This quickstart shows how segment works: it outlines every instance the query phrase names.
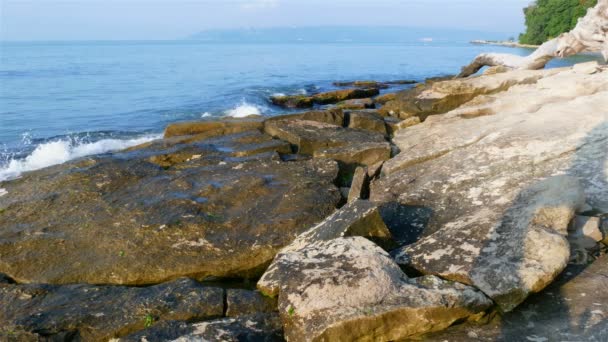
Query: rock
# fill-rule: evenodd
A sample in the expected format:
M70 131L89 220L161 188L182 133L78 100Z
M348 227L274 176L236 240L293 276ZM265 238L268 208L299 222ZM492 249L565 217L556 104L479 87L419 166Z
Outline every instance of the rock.
M346 113L347 115L348 127L354 129L360 129L379 133L386 136L387 132L386 125L382 116L378 115L376 111L350 111Z
M352 236L362 236L374 241L388 248L394 246L391 234L384 223L377 207L368 201L359 200L348 204L330 216L321 223L302 234L291 244L283 249L278 255L257 284L258 288L265 294L269 296L277 296L283 275L282 264L289 261L283 259L289 257L291 252L295 252L313 244L324 241L328 241L339 237Z
M270 100L272 104L285 108L295 108L300 109L305 108L309 108L313 107L314 103L313 98L305 95L281 95L279 96L271 96Z
M370 180L376 179L380 174L384 162L379 162L369 166L368 165L367 172L368 170L367 175L368 176Z
M418 117L411 117L404 120L397 119L397 120L391 117L386 117L385 120L386 123L388 128L388 132L392 135L393 135L398 131L421 123L420 118Z
M376 97L373 99L375 103L383 105L390 101L396 100L397 96L397 94L395 93L388 93L386 94L380 95Z
M608 216L604 216L601 220L601 224L600 228L604 237L605 237L602 241L603 244L608 245Z
M286 253L279 259L274 272L280 286L279 309L286 339L290 341L347 341L362 340L389 341L415 337L421 334L446 328L455 322L478 317L493 304L484 295L472 288L464 285L446 282L432 276L409 280L384 251L365 238L359 237L349 237L314 243L300 249Z
M1 183L12 195L0 197L0 271L21 283L46 283L57 284L78 283L139 285L154 284L185 276L201 279L212 277L246 278L259 276L281 248L292 242L295 237L332 213L341 199L334 182L338 173L338 163L328 160L280 161L274 151L237 158L242 152L258 148L242 142L257 138L246 133L233 135L209 139L199 143L177 145L168 150L160 142L143 149L88 158L25 174L19 179Z
M389 87L387 83L384 83L376 81L354 81L350 82L334 82L333 85L337 87L351 87L366 88L370 88L385 89Z
M6 284L0 285L0 321L3 329L42 334L52 340L63 337L87 341L104 341L143 329L160 321L173 320L194 320L211 319L222 316L224 307L223 300L223 288L207 287L188 279L181 279L173 282L144 288L115 286L68 285L61 286L47 285L26 285Z
M181 136L196 135L200 137L198 140L219 136L237 133L252 130L261 130L263 127L263 123L262 119L256 118L246 118L244 119L228 119L216 121L208 121L186 122L176 123L168 125L165 130L164 137L169 138L177 136Z
M380 113L385 116L393 116L404 119L417 115L422 120L431 115L445 113L456 108L480 95L491 94L504 91L515 85L532 84L544 77L556 73L556 69L536 71L516 71L480 77L435 82L431 82L419 87L399 92L396 100L388 102L380 109Z
M265 131L270 135L289 142L296 147L298 153L312 155L316 158L328 158L336 160L341 163L341 169L353 170L343 172L353 172L355 167L359 165L369 165L386 160L390 157L390 146L381 135L359 130L348 129L334 125L319 122L304 120L275 120L266 122Z
M226 317L235 317L258 314L261 313L269 313L277 311L277 302L275 298L264 296L258 291L254 291L242 289L226 289L227 296L226 301L227 308L226 313Z
M367 199L369 196L369 182L370 180L367 172L367 168L363 167L357 167L354 174L352 184L348 196L348 203L356 201L360 199Z
M571 244L583 249L591 249L597 246L597 243L602 241L605 237L600 228L600 217L590 217L577 215L568 227L569 233L568 239Z
M530 294L541 290L563 270L570 254L567 239L567 224L586 201L598 212L608 212L608 195L607 166L608 113L604 110L608 105L608 79L603 71L587 72L579 67L543 71L543 78L533 84L512 86L509 90L478 98L474 102L443 115L430 117L422 124L397 132L393 141L403 152L384 164L381 177L371 183L370 200L381 203L396 202L401 205L427 208L432 214L425 226L422 240L402 249L398 260L425 274L431 274L473 285L497 302L503 311L511 310ZM461 113L488 107L495 114L472 117L461 117ZM513 73L525 80L525 72L517 71L500 75L501 80L514 78ZM481 76L478 82L494 81L496 76ZM532 70L529 75L539 75Z
M137 333L132 334L119 340L121 342L161 342L168 341L183 342L216 341L236 342L245 341L276 342L284 341L283 337L281 323L277 313L271 314L259 314L239 317L237 318L226 318L197 323L190 323L179 321L162 322L152 327Z
M389 81L384 83L391 85L407 85L419 83L415 80L395 80L393 81Z
M345 109L357 110L358 108L359 110L366 109L374 108L374 101L370 98L366 98L364 99L353 99L340 102L336 105L340 108Z
M516 310L496 318L488 325L466 324L454 326L442 332L425 336L422 340L430 342L440 342L448 340L452 342L468 342L472 340L471 335L477 335L473 340L486 342L501 341L579 341L604 342L608 336L608 262L608 256L603 256L590 265L579 266L571 265L550 285L541 293L531 297Z
M367 98L375 96L379 94L379 90L376 88L366 88L362 89L358 88L352 89L339 90L322 93L317 94L313 96L313 101L317 104L325 105L326 104L333 104L347 100L354 99L358 99Z
M342 109L336 108L332 108L334 109L309 111L302 113L287 115L281 115L266 119L266 124L273 121L288 120L301 120L312 121L334 125L340 126L344 126L345 120L345 116Z

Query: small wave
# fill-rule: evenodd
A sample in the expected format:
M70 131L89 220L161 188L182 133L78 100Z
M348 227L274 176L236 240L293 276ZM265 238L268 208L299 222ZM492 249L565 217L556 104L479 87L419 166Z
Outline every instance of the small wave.
M273 97L283 97L287 95L284 93L276 92L278 93L274 93L270 96Z
M138 145L162 137L158 135L149 135L143 137L125 140L121 139L105 139L94 142L79 142L72 139L64 139L43 143L37 146L31 154L22 159L11 159L6 166L0 168L0 181L17 178L24 172L32 171L66 162L70 160L86 156L119 150Z
M205 113L201 114L201 118L205 118L213 116L212 115L212 114L208 112L203 112Z
M244 102L232 109L225 112L226 115L229 116L237 118L241 118L246 117L252 115L262 115L261 108L246 102Z

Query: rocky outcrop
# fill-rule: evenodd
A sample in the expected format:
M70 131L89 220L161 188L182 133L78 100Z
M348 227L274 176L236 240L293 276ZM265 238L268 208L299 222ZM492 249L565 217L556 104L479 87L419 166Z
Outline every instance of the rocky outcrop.
M29 331L51 340L64 340L106 341L112 338L123 336L163 321L178 320L201 320L222 317L224 308L223 299L224 290L216 287L207 287L188 279L181 279L170 283L142 288L114 286L70 285L61 286L47 285L32 285L0 284L0 331Z
M488 295L505 311L512 310L531 293L541 291L564 269L570 254L566 237L568 223L585 203L600 212L608 211L607 155L608 123L608 80L605 69L591 63L568 68L533 72L518 71L466 80L467 85L493 83L500 80L499 84L521 83L499 93L476 97L472 102L444 115L431 117L423 123L397 132L393 140L401 150L400 154L384 164L381 178L371 183L371 200L379 202L397 202L402 205L428 208L432 213L424 227L424 236L419 241L396 252L398 261L422 272L473 285ZM497 84L483 89L498 89ZM440 87L451 88L440 81Z
M358 110L356 111L350 111L346 112L346 115L348 123L348 127L354 129L360 129L378 133L387 136L387 129L383 117L378 114L376 110Z
M365 99L355 99L343 101L337 104L338 108L355 110L360 109L358 110L374 108L375 106L374 102L371 98L367 98Z
M333 183L339 171L336 162L325 159L282 162L276 153L277 147L256 131L214 138L191 144L179 144L168 148L163 140L136 150L85 159L30 173L19 179L2 184L12 195L0 197L0 270L17 281L58 284L75 283L144 285L157 283L185 276L201 279L209 277L253 277L260 275L279 250L290 243L295 237L333 212L341 198Z
M228 119L213 121L207 121L185 122L169 124L165 130L164 137L169 138L179 136L195 136L194 139L203 140L209 138L231 134L239 133L252 130L261 130L263 127L263 120L259 118L246 118L242 119Z
M423 333L444 329L456 321L474 318L491 306L491 302L481 293L467 286L443 281L433 276L410 280L382 249L362 237L350 237L312 243L303 248L284 252L283 256L277 259L275 269L271 271L279 286L279 310L286 338L291 341L358 340L388 341L414 337Z
M373 97L380 94L378 88L353 88L351 89L347 89L324 92L310 96L302 95L286 95L274 96L270 98L271 103L278 106L286 108L308 108L312 107L316 104L321 105L335 104L344 101L356 99L363 99Z

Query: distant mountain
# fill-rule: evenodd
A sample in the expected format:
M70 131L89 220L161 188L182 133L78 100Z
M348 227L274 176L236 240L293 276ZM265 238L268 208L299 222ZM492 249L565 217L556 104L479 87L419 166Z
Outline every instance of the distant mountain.
M188 39L216 42L261 43L335 43L346 42L369 43L389 43L459 41L465 42L482 37L486 39L506 39L508 34L453 29L392 27L353 27L303 27L281 28L255 28L239 29L207 30L193 35Z

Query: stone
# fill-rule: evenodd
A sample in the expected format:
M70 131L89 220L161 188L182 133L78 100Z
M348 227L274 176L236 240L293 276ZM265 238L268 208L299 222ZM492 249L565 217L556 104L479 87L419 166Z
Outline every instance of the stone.
M246 341L277 342L284 341L281 322L277 313L270 314L259 314L237 317L239 318L224 318L208 321L196 323L190 323L182 321L170 321L162 322L149 328L127 336L118 340L121 342L162 342L167 341L184 342L217 341L235 342Z
M222 316L224 308L223 299L224 289L204 286L190 279L180 279L173 282L147 287L102 286L82 285L33 285L0 284L0 320L3 330L23 331L34 334L43 334L47 339L54 340L61 337L89 341L107 341L112 338L120 337L162 321L173 320L194 320L213 319Z
M399 250L398 261L421 272L473 285L497 302L501 310L510 311L530 294L542 290L563 270L570 254L566 226L586 202L597 212L608 212L608 151L606 143L608 136L608 80L605 69L594 63L587 66L539 71L515 71L498 75L478 77L479 82L514 79L513 73L520 79L544 73L536 82L511 86L507 90L479 97L472 102L443 115L431 116L423 123L398 132L392 140L403 152L383 165L381 177L371 183L370 200L379 203L389 203L426 208L431 214L423 228L422 239ZM487 108L489 114L478 116L462 115Z
M394 246L391 233L385 225L379 212L378 207L368 201L360 200L349 203L317 225L299 236L293 243L286 247L277 255L272 263L257 284L259 290L268 296L275 296L279 293L280 280L283 276L281 268L285 257L290 255L289 253L300 250L309 245L324 241L328 241L336 238L348 236L362 236L374 241L389 249Z
M374 102L371 98L367 98L363 99L353 99L340 102L337 105L338 107L343 109L358 110L368 109L373 108L375 107Z
M247 118L243 119L229 119L213 121L204 121L188 122L174 123L167 126L163 137L168 138L179 136L200 135L201 137L208 138L242 132L252 130L261 130L263 127L263 121L258 118Z
M555 70L530 71L523 70L472 78L451 80L428 83L422 86L397 93L397 99L386 103L379 111L384 116L392 116L404 119L417 116L424 120L430 115L442 114L455 109L478 96L504 91L515 85L532 84L544 77L559 72Z
M334 125L339 126L344 126L345 121L345 117L344 113L341 109L337 108L325 110L319 110L309 111L301 113L288 115L281 115L269 118L266 119L266 123L279 120L301 120L312 121Z
M354 174L353 179L348 196L348 203L356 201L360 199L367 199L369 196L369 182L370 180L367 172L367 168L363 167L357 167Z
M386 117L385 120L388 130L389 134L394 135L397 131L416 125L421 123L420 117L411 117L404 120L397 119L390 117Z
M277 311L277 303L276 298L273 298L262 295L259 291L255 291L243 289L226 289L226 317L237 317L262 313L269 313Z
M309 108L313 107L314 103L313 98L305 95L282 95L278 96L272 96L269 101L274 105L285 108L292 108L296 109Z
M605 216L601 218L601 223L600 228L602 233L605 238L602 241L603 244L608 245L608 216Z
M347 114L348 127L354 129L360 129L379 133L386 136L387 134L387 129L383 117L379 115L376 111L348 111Z
M517 309L512 312L497 317L488 324L484 325L469 323L453 326L444 331L424 336L423 340L430 342L442 342L447 340L455 342L468 342L472 340L471 335L476 335L475 341L491 342L496 341L580 341L601 342L606 341L608 334L608 269L608 256L605 255L590 265L571 265L550 285L541 293L531 297Z
M317 104L325 105L328 104L334 104L343 101L353 99L358 99L367 98L375 96L379 94L379 90L376 88L355 88L351 89L339 90L322 93L317 94L313 96L313 101Z
M573 220L568 228L569 232L568 238L571 244L583 249L591 249L597 246L597 243L602 241L605 237L600 228L600 217L590 217L577 215Z
M348 237L314 243L297 250L285 253L276 266L275 276L280 285L279 300L279 309L286 339L290 341L350 341L359 340L390 341L416 337L422 334L443 329L458 321L478 318L493 304L483 294L469 286L447 282L432 276L415 279L409 279L384 251L363 237Z
M384 105L385 104L390 101L391 101L395 100L397 96L396 93L389 93L381 95L380 95L376 97L373 99L376 104Z
M0 271L20 283L38 283L61 284L75 283L137 285L155 284L186 276L202 280L212 277L227 278L251 278L260 276L279 250L289 244L300 234L332 213L342 199L334 183L339 171L337 162L325 159L282 162L273 151L240 157L242 151L256 150L246 142L260 137L245 132L189 144L179 144L167 150L160 142L141 149L87 158L25 174L19 179L1 183L12 195L0 197Z

